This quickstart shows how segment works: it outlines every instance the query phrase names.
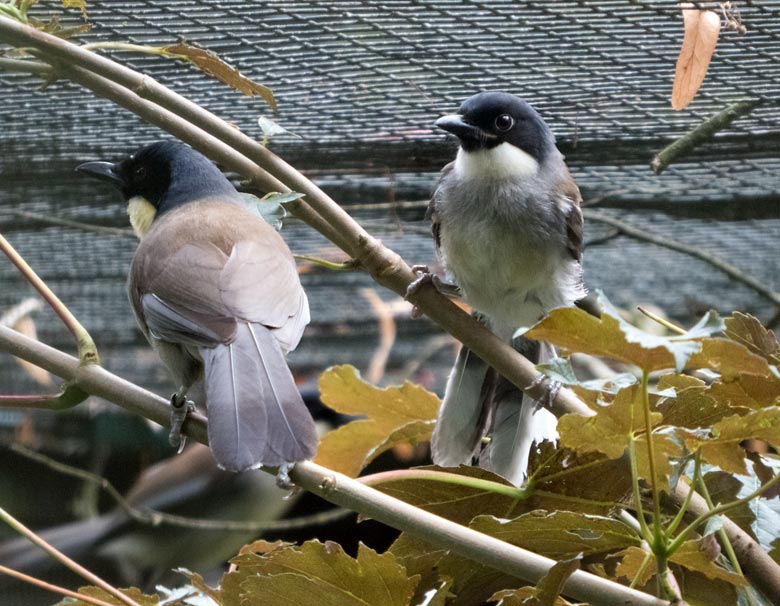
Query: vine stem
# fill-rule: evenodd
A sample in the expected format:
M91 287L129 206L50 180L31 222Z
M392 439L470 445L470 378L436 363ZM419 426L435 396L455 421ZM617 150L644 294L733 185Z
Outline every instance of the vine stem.
M656 549L661 547L665 542L665 536L661 521L660 491L657 485L657 466L653 441L651 414L648 388L649 376L649 372L643 369L641 387L643 402L643 411L645 428L647 440L648 456L648 464L650 475L650 482L653 500L653 507L654 521L653 519L654 553L658 554Z
M49 544L2 508L0 508L0 519L10 526L20 534L24 536L37 546L44 550L52 557L86 580L105 591L128 606L140 606L136 601L125 595L93 573L83 567Z
M723 529L724 528L719 528L718 533L729 560L737 573L741 575L743 574L739 563L730 540ZM713 509L715 506L710 495L709 491L703 478L699 477L696 484L693 485L698 487L701 493L710 508Z

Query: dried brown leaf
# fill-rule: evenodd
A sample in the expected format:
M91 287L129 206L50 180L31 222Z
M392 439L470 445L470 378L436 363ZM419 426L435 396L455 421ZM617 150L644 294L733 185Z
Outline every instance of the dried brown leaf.
M688 106L695 96L703 81L716 46L721 26L721 20L717 13L707 10L695 10L691 3L681 3L684 25L684 35L682 47L676 64L674 81L671 99L672 109L681 110Z
M160 48L164 54L191 62L205 73L214 77L231 87L248 96L260 96L267 102L272 109L276 111L276 102L272 90L265 86L255 82L241 74L238 70L227 63L211 51L184 43L173 44Z

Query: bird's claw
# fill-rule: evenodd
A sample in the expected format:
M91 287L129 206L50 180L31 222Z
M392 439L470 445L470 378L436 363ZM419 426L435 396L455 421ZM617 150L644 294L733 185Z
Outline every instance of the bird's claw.
M296 463L283 463L278 468L276 476L276 483L279 488L286 490L291 490L295 488L295 485L290 477L290 473L293 469Z
M432 273L427 265L414 265L411 269L418 277L408 285L405 295L405 299L408 300L413 296L425 285L432 284L437 291L446 296L453 297L457 297L461 296L460 289L456 285L445 282L437 275ZM417 319L423 315L421 310L415 305L411 315L413 319Z
M546 408L550 409L559 392L563 385L559 382L551 379L543 374L539 374L528 387L527 390L532 390L546 382L545 390L545 394L543 398L539 400L539 403Z
M194 403L183 395L178 393L174 393L171 398L171 425L169 435L169 441L170 445L178 449L178 453L181 453L186 443L186 436L182 434L183 425L189 413L195 410Z

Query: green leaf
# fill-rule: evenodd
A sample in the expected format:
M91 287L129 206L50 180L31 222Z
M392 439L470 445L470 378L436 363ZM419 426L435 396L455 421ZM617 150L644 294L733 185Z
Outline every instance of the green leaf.
M212 76L236 90L248 96L261 96L275 112L276 104L272 90L243 76L237 69L231 66L214 53L205 49L181 42L159 48L162 54L188 61L205 73Z
M607 552L639 545L639 540L635 533L621 522L611 518L564 511L553 512L533 511L511 520L501 519L491 516L479 516L470 523L471 528L542 555L555 559L571 558L579 554L588 555Z
M380 555L363 544L359 545L357 558L349 557L337 543L329 542L321 543L315 540L306 542L299 548L286 548L276 549L262 555L246 554L240 558L251 558L250 573L242 570L246 563L239 563L239 573L227 574L241 574L240 591L240 602L225 601L226 606L238 606L242 604L270 604L282 606L297 606L310 603L314 595L318 606L408 606L419 580L417 576L410 578L402 565L389 553Z
M563 510L600 515L605 515L614 510L615 506L625 501L630 494L632 488L630 475L626 474L624 461L617 459L611 460L598 453L581 454L562 447L557 448L549 442L545 442L531 450L528 468L528 490L531 494L522 504L524 510L542 509L550 511ZM609 483L602 480L606 477L610 478Z
M701 573L710 579L716 579L725 581L735 586L742 587L748 584L742 576L718 566L714 561L706 549L702 549L702 539L696 540L686 541L676 552L669 557L670 561L683 566L688 569Z
M315 462L329 468L354 477L378 455L400 443L413 443L429 441L440 402L437 396L421 387L407 381L403 386L380 389L362 380L354 367L346 365L329 368L321 375L318 383L322 401L333 410L350 415L363 415L368 418L353 421L330 432L321 440Z
M717 381L710 386L709 395L719 401L733 408L735 412L744 413L743 409L751 409L756 410L767 407L780 405L780 381L774 375L764 376L759 376L743 374L729 382Z
M708 428L725 417L737 413L745 413L748 409L741 409L737 410L721 399L715 398L710 392L709 388L703 381L686 375L668 374L660 378L658 384L659 389L673 388L676 393L674 397L665 398L658 404L658 410L662 413L664 424L694 429L704 427Z
M269 194L261 199L249 193L241 193L240 195L247 209L253 212L261 217L277 231L281 230L283 223L283 219L287 216L287 212L282 205L283 200L279 200L274 196L286 196L290 194Z
M569 360L561 357L556 357L546 363L536 365L536 369L551 380L558 382L564 385L573 385L579 383Z

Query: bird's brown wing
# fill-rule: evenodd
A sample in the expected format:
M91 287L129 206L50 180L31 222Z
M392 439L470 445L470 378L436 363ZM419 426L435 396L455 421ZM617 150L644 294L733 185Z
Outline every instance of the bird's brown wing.
M309 319L308 305L296 271L294 260L281 237L261 218L235 204L216 202L198 202L174 211L161 219L139 245L131 270L130 295L135 310L145 330L150 330L164 339L179 342L190 334L199 344L208 345L201 339L213 337L212 345L229 342L234 336L236 319L261 324L273 330L285 350L293 349Z
M556 191L557 194L563 197L572 204L565 218L567 242L567 248L572 258L580 262L584 246L583 237L583 216L581 208L582 197L579 188L567 172L566 178L561 181Z
M437 254L439 254L440 244L441 246L440 225L438 214L437 202L442 193L441 186L442 181L454 168L454 162L449 162L442 170L436 187L434 191L425 214L425 218L431 220L433 238Z

